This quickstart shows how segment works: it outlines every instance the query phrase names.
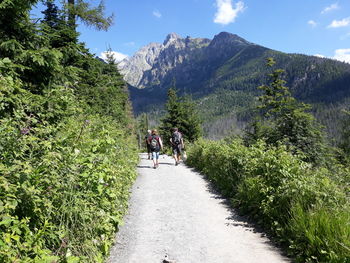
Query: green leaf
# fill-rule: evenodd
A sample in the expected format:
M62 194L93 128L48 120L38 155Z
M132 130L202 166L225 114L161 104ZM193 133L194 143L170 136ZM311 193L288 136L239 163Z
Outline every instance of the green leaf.
M69 256L67 259L67 263L79 263L80 262L80 258L78 257L73 256Z

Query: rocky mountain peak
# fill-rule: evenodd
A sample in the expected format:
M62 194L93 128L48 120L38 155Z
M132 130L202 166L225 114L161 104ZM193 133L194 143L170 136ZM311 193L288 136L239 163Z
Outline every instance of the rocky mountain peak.
M184 38L175 33L168 34L162 44L158 43L152 43L142 48L131 57L122 61L119 65L119 69L124 76L124 79L131 85L140 89L154 85L166 86L168 79L172 79L175 67L179 76L177 81L193 81L198 78L204 77L206 71L210 66L210 62L214 64L229 58L250 44L250 43L237 35L226 32L221 32L212 40L204 38L193 38L189 36ZM207 62L203 63L204 59Z
M164 42L163 43L164 47L165 46L172 42L176 41L180 39L182 39L182 37L175 33L172 33L168 34Z
M138 87L144 72L151 69L159 55L163 47L162 44L156 43L151 43L143 47L131 57L125 59L118 64L118 67L124 76L124 80L130 84Z
M215 35L211 43L211 45L216 45L217 43L226 44L230 43L238 45L248 45L253 44L249 42L235 34L230 33L226 32L222 32L216 35Z

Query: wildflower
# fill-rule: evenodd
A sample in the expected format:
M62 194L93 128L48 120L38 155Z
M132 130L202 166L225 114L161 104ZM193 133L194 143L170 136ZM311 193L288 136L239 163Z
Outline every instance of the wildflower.
M20 131L20 132L22 135L26 135L29 134L30 130L30 128L26 127L27 128L22 128Z

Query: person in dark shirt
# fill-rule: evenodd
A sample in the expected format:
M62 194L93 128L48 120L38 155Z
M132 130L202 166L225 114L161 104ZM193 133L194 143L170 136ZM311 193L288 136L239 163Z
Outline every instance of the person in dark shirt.
M170 144L171 142L172 148L173 156L175 160L175 166L177 166L180 162L181 158L182 150L184 147L184 143L182 134L178 131L178 128L173 128L172 131L172 135L170 139Z
M148 159L151 159L151 150L149 142L149 138L153 135L151 135L151 130L146 131L149 133L146 135L144 139L145 139L146 147L147 147Z
M162 148L163 150L163 144L161 138L160 138L156 129L154 129L153 131L152 129L152 134L150 138L148 140L152 154L152 158L154 166L154 170L155 169L159 166L159 153Z

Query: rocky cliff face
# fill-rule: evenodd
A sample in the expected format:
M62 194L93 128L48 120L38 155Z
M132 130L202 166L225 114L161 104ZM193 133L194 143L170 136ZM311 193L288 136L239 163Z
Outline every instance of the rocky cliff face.
M144 72L148 70L152 69L156 59L158 58L159 54L163 47L163 45L156 43L150 43L150 44L140 49L136 54L129 58L127 58L120 62L118 66L121 72L124 76L125 81L131 85L137 87L139 86Z
M140 49L135 55L130 58L125 59L119 64L119 68L125 79L130 85L138 88L142 88L161 85L164 81L169 72L176 68L179 69L184 63L185 67L180 70L186 74L183 77L188 79L192 77L188 76L189 65L193 64L193 60L201 54L204 48L208 47L211 41L209 39L201 38L193 38L189 37L183 38L174 33L170 33L162 44L154 43L148 45Z

